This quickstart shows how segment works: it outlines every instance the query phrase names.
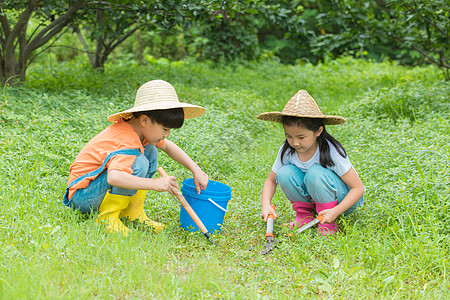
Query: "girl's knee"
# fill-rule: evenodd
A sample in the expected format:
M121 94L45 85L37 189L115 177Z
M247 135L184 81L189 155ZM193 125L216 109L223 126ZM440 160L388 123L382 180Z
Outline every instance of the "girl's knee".
M316 164L312 165L307 171L305 175L304 182L307 188L307 189L314 188L319 188L325 184L327 183L326 179L329 174L330 171L320 165Z
M282 185L282 184L290 181L293 177L297 176L298 172L300 172L300 171L296 166L292 165L285 165L279 169L276 175L276 179L278 184Z
M286 165L281 168L278 170L276 178L277 182L280 186L283 191L287 189L294 188L299 188L303 189L303 184L304 174L300 169L293 165Z

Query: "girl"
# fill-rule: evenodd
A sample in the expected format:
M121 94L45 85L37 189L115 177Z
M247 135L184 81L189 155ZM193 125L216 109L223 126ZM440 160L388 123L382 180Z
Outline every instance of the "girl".
M342 145L326 131L325 125L343 124L346 120L339 116L324 115L312 97L304 90L300 90L289 101L281 112L268 112L258 115L257 119L278 122L283 124L286 140L281 147L271 171L264 184L262 192L262 206L261 217L266 221L269 214L277 215L270 204L278 184L286 196L292 203L296 216L294 221L286 225L299 227L313 220L316 213L325 217L319 225L319 232L324 235L331 234L337 232L336 218L341 214L347 215L363 204L363 196L365 189L357 173L353 167Z

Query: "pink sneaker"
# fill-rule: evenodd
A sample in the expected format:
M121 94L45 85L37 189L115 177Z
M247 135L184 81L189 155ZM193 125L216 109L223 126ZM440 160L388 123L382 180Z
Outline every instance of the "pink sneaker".
M296 216L294 222L286 223L282 225L289 226L290 230L291 229L296 225L296 229L311 221L314 219L314 206L312 203L306 202L292 202L294 211L296 211Z
M318 231L324 236L337 233L337 226L336 222L332 222L332 223L319 224L318 227ZM315 202L317 211L319 214L322 210L334 208L338 203L338 201L332 201L334 202L324 203L316 203Z

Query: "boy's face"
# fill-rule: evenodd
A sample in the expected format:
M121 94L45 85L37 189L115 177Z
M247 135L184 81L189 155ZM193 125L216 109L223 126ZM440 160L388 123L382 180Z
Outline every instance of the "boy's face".
M171 128L168 128L150 120L147 116L141 116L140 124L142 125L142 132L141 130L142 135L147 141L148 143L152 145L156 145L159 141L163 140L169 136Z

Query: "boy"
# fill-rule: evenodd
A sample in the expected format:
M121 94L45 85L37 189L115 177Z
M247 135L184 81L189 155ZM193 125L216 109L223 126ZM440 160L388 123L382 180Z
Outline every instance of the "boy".
M122 232L126 237L130 231L120 220L119 217L127 217L131 220L137 220L145 225L154 227L155 231L163 230L164 225L151 220L146 216L143 208L146 190L154 190L160 192L167 191L172 194L179 193L179 187L173 176L164 176L157 179L151 179L157 170L158 148L164 151L173 159L180 163L192 172L198 193L208 185L208 176L184 151L171 141L166 140L172 128L180 128L183 124L185 119L201 116L206 110L202 107L180 102L173 86L168 82L161 80L152 80L142 85L137 91L134 107L124 111L109 116L108 120L114 123L96 136L86 144L70 167L69 183L62 203L86 214L99 209L100 213L97 219L105 222L109 231Z

